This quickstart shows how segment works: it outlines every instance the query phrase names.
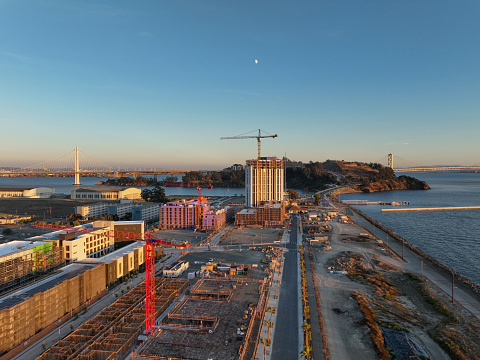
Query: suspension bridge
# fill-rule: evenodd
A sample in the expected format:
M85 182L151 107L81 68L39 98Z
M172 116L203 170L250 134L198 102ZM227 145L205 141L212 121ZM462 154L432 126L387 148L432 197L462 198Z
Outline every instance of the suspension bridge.
M92 157L75 147L76 148L56 158L26 167L22 168L13 168L9 170L4 169L0 169L0 176L9 176L13 177L18 176L74 176L74 185L80 185L80 176L88 177L89 176L121 177L129 174L135 178L140 175L153 175L155 180L157 175L175 175L184 174L191 170L167 170L147 169L143 170L115 169L111 166L103 162Z
M378 159L373 162L383 165L383 166L392 168L396 172L408 172L431 171L453 171L476 170L480 170L480 164L476 164L467 166L452 166L434 165L436 166L429 165L425 165L404 159L393 154L389 154Z

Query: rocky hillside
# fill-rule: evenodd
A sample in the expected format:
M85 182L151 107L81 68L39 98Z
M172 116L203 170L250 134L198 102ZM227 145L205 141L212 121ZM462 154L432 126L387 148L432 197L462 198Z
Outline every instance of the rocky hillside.
M396 177L390 180L383 180L372 182L366 186L362 185L357 187L359 191L366 192L373 192L395 190L426 190L430 189L429 185L425 182L412 177L406 176L399 176L401 177Z
M324 164L324 168L328 168L345 176L344 182L356 183L360 185L352 187L351 191L373 192L395 190L426 190L431 188L425 182L409 176L401 176L397 177L392 169L388 168L376 163L368 163L337 161L328 161Z

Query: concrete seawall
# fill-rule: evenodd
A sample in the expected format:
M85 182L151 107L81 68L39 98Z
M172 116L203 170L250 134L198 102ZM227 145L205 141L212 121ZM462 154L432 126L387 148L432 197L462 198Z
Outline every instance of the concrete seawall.
M348 205L344 205L352 211L357 213L374 226L381 230L392 238L400 242L404 242L405 246L409 248L412 251L416 253L426 260L447 273L451 274L452 270L432 257L428 255L388 228L383 225L377 221L371 218L362 212ZM458 274L459 273L454 273L455 280L459 281L465 285L478 295L480 292L480 286L472 282L463 276Z
M402 212L423 211L434 211L455 210L473 210L480 209L480 206L470 206L466 207L445 207L425 208L404 208L386 209L382 209L381 212Z

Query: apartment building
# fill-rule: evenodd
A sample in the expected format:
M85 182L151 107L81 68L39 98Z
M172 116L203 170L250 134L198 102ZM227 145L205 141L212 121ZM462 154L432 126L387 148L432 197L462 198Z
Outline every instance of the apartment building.
M253 160L248 160L246 164L245 175L245 185L246 207L257 207L263 204L263 203L272 201L279 202L284 199L285 185L284 165L282 160L280 160L275 157L263 157Z

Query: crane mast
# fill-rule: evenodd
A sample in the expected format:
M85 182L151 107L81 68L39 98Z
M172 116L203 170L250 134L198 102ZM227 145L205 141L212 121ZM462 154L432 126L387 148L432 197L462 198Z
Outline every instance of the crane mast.
M262 130L258 128L258 135L242 135L231 137L223 137L219 138L222 140L231 139L245 139L256 138L257 140L257 146L258 150L257 159L260 160L261 154L261 139L264 138L275 138L279 136L276 134L272 135L270 134L266 135L262 135Z

